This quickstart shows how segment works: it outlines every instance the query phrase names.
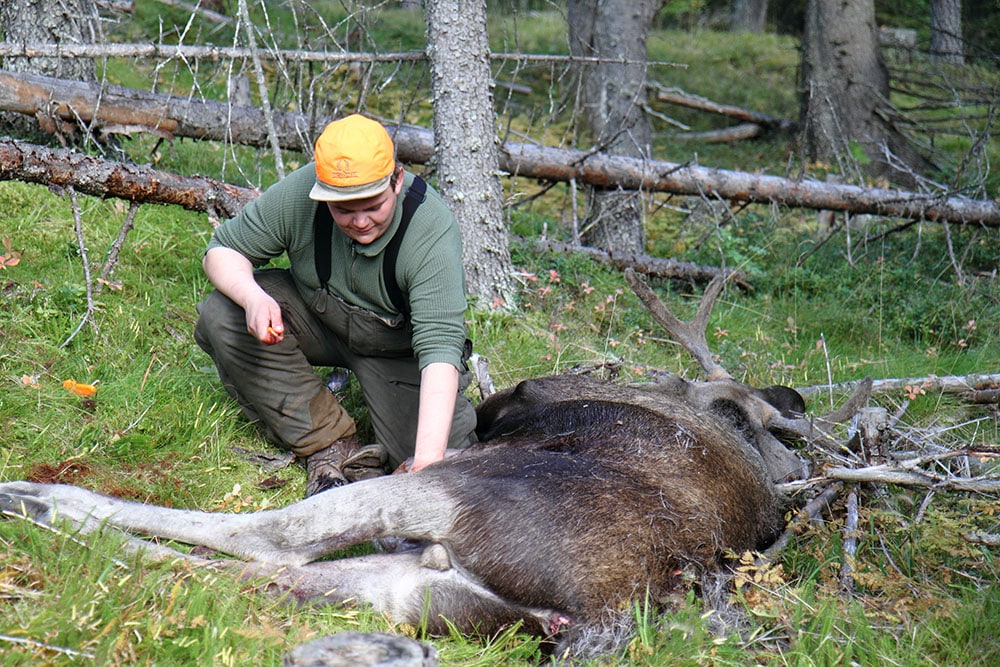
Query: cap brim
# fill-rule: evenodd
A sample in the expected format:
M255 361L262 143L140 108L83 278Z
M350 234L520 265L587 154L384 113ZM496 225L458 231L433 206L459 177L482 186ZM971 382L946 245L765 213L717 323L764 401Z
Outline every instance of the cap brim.
M317 179L309 194L310 198L317 201L344 201L370 198L378 195L387 190L392 174L372 183L355 186L338 187L329 185Z

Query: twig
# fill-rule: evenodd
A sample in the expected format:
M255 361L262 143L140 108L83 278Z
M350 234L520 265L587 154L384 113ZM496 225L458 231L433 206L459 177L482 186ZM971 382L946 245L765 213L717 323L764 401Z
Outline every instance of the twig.
M192 4L178 0L157 0L162 4L184 10L197 15L204 19L217 24L231 24L233 20L229 17L201 7L200 3Z
M935 495L935 491L932 490L927 493L921 503L915 516L913 523L918 525L922 521L925 513Z
M826 365L828 385L830 386L829 396L830 410L833 410L834 406L832 374L829 355L827 345L825 339L825 335L821 331L820 335L820 339Z
M987 546L995 547L1000 546L1000 534L989 534L976 531L972 531L962 535L963 539L970 542Z
M801 509L789 523L786 528L778 538L762 555L762 560L775 561L782 551L788 544L795 533L805 524L816 521L825 513L829 513L831 505L843 487L842 483L836 482L825 489Z
M254 32L255 28L250 19L248 7L246 0L239 0L238 9L241 21L243 25L251 55L254 69L257 80L262 109L267 127L268 138L271 144L275 160L276 173L279 180L285 175L280 145L274 121L274 116L271 108L267 83L263 70Z
M840 572L841 587L845 593L849 594L854 591L853 570L853 564L857 548L857 531L859 519L858 504L858 495L856 489L852 488L847 495L846 502L846 518L843 530L843 561Z
M74 535L63 531L54 525L37 520L30 516L25 512L21 513L9 510L0 510L0 516L4 516L26 521L55 535L89 549L92 548L87 543ZM126 570L131 570L127 563L111 556L110 560L116 565Z
M126 239L127 235L134 227L134 222L135 216L140 207L140 202L133 201L119 230L118 236L112 245L98 281L95 287L95 294L99 294L107 282L117 263L121 249Z
M26 638L15 637L10 635L0 634L0 641L3 641L14 644L20 644L36 648L40 648L71 656L78 656L92 659L96 656L90 653L53 645Z
M90 318L95 309L93 297L93 286L91 278L88 256L83 234L81 213L75 190L71 185L68 190L71 199L74 222L74 229L84 269L86 289L87 309L78 325L65 341L59 345L60 349L66 347L79 332Z
M910 471L886 465L878 465L857 469L837 467L826 470L825 477L843 481L885 483L911 487L928 488L937 491L962 491L984 493L1000 493L1000 478L994 476L960 477L949 475L941 475L922 470Z

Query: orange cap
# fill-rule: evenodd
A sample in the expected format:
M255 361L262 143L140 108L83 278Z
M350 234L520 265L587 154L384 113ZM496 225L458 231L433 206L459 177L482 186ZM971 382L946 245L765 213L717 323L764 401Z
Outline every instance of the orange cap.
M315 143L314 157L317 180L309 195L311 199L321 201L339 201L368 198L382 193L388 186L395 167L395 154L393 142L385 128L378 122L358 114L354 114L329 123Z

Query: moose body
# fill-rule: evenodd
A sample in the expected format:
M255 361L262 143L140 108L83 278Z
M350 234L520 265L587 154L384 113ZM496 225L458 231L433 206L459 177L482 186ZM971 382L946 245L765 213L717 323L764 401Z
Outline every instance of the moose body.
M28 515L47 523L59 516L92 530L106 524L131 532L207 546L245 561L222 561L249 576L261 577L300 600L367 603L390 614L396 622L425 623L430 631L446 631L446 621L465 631L490 632L521 619L529 630L572 638L589 628L607 627L636 601L662 599L678 582L678 573L689 566L701 570L715 566L727 550L761 549L773 541L781 527L782 505L754 439L765 432L754 412L714 389L715 383L665 382L626 387L577 375L528 380L481 403L479 411L481 443L415 473L386 476L336 488L281 509L245 514L206 513L131 503L70 486L13 482L0 485L0 506L6 514ZM345 546L385 536L420 542L416 549L337 560L318 560Z

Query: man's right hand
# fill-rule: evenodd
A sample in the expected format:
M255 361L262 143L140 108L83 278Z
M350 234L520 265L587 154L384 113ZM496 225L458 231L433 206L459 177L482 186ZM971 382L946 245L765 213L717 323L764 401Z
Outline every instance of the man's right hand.
M271 345L283 341L284 329L280 307L275 300L256 283L250 261L234 250L223 247L214 247L207 251L202 262L207 276L217 290L245 309L248 332L263 344Z
M274 299L262 290L259 295L250 296L245 307L247 327L248 331L263 344L270 345L280 343L284 337L284 327L280 307Z

